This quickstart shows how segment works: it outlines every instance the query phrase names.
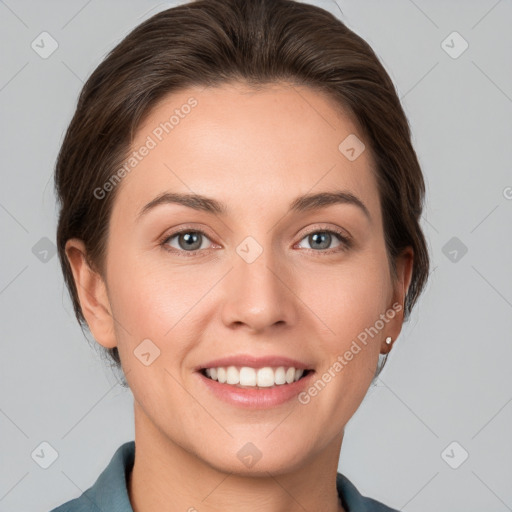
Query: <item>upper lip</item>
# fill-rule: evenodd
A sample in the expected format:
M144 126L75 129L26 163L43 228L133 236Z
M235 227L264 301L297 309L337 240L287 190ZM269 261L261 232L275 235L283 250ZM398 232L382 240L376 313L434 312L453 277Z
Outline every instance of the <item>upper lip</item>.
M311 365L288 357L273 355L258 357L245 354L240 354L216 359L208 362L197 367L196 372L206 368L212 368L233 366L258 368L269 367L293 367L297 369L312 369Z

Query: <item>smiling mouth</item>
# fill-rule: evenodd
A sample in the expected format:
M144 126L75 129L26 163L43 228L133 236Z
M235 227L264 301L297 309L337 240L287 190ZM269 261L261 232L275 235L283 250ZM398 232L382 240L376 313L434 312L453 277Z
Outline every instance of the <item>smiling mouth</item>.
M227 367L204 368L199 371L204 377L222 384L227 384L238 388L265 389L281 386L285 386L298 381L310 374L313 370L305 369L307 370L284 366L274 367L253 368L245 366L241 367L235 366L229 366Z

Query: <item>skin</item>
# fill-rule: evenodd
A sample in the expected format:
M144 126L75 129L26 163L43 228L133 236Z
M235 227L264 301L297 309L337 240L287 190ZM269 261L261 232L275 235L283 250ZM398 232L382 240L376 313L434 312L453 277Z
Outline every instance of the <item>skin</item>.
M199 379L193 368L212 359L237 353L286 356L308 362L320 377L350 346L353 340L396 303L402 305L411 279L413 253L409 247L396 259L397 279L392 281L387 258L377 186L369 146L355 161L349 161L337 147L352 132L364 140L354 123L322 92L281 83L256 90L238 82L209 89L190 88L168 96L154 108L137 133L132 148L139 148L159 124L193 95L199 103L121 182L112 212L104 276L88 267L82 241L68 240L67 253L74 274L84 315L96 340L105 347L118 347L126 377L134 396L136 459L129 481L129 495L135 512L195 510L201 511L341 511L335 481L344 428L361 403L373 378L380 354L391 350L384 340L389 335L396 341L403 323L403 309L305 406L295 399L266 411L241 409L218 400ZM229 211L224 217L174 204L161 205L136 220L142 207L165 191L202 194L226 203ZM341 189L348 190L367 205L371 219L353 204L338 204L303 213L288 213L288 204L299 195ZM199 254L187 257L185 245L178 235L164 246L160 239L182 229L206 231ZM351 235L354 246L345 249L333 233L329 248L317 248L307 234L338 228ZM263 253L250 265L236 253L236 247L249 235L261 245ZM132 352L148 337L161 350L160 356L147 367ZM263 455L255 465L247 469L236 454L247 442L253 443Z

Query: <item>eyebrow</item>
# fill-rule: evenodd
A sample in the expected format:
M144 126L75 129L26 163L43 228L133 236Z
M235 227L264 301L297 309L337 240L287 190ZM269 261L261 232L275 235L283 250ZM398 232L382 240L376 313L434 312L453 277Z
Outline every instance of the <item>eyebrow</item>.
M325 208L332 205L339 204L350 204L359 208L371 222L372 219L368 209L361 199L360 199L349 191L341 190L330 192L324 192L299 196L292 201L289 206L289 211L300 213ZM158 196L144 206L137 216L137 220L159 205L168 204L179 204L196 210L223 216L227 214L228 210L227 206L218 200L197 194L187 194L166 192Z

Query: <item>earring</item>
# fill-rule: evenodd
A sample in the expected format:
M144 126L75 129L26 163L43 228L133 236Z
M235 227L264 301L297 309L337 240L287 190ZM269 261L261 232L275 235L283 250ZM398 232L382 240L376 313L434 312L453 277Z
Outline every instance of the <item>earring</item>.
M386 344L390 345L392 342L392 338L389 336L388 336L385 341L386 341Z

